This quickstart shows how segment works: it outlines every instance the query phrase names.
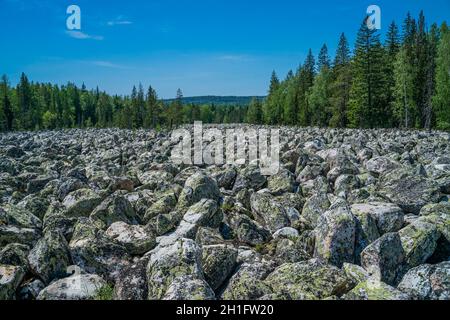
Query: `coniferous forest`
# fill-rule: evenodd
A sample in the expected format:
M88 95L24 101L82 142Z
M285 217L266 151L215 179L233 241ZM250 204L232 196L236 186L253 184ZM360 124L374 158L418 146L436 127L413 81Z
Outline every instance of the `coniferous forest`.
M363 128L402 128L450 130L450 31L446 23L429 23L422 12L417 19L408 14L401 27L391 22L383 42L379 31L369 29L363 20L357 35L357 39L353 49L343 33L340 37L338 47L333 58L325 43L316 58L310 50L305 61L294 71L289 71L283 81L273 71L268 95L264 101L255 99L247 106L243 105L183 104L182 90L177 90L176 99L166 102L159 99L157 93L151 86L147 90L141 85L133 88L130 96L110 95L97 89L89 90L83 85L79 87L72 83L63 86L31 82L24 73L16 87L11 86L6 76L2 77L0 85L0 131L95 127L144 128L157 128L170 127L199 120L205 123L237 123L246 122L255 124Z

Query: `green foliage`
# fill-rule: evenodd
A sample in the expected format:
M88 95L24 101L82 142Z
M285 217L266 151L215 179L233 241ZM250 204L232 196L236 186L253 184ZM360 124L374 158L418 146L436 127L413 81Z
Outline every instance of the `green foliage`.
M97 292L94 298L94 300L106 301L110 301L114 299L114 287L108 284L100 288Z
M441 31L441 36L440 43L438 47L438 51L436 75L436 91L433 100L433 106L436 113L437 121L437 128L444 130L450 130L450 32L446 24L443 24Z

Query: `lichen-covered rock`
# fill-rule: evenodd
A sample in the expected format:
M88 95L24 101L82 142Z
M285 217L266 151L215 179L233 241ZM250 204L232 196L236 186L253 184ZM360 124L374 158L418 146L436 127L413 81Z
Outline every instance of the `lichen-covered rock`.
M203 275L201 267L201 250L193 240L187 239L181 239L166 246L157 246L151 253L150 260L147 267L148 297L151 300L158 300L163 299L174 280L179 277L184 276L191 276L195 279L203 280Z
M19 266L26 270L28 269L28 262L27 257L30 250L29 246L17 243L10 243L2 248L0 251L0 264L6 265Z
M0 221L7 225L15 226L20 228L41 229L42 227L42 221L26 209L15 205L8 204L0 208Z
M41 236L41 232L37 229L23 228L19 228L15 226L5 225L0 225L0 246L5 246L11 243L18 243L32 246Z
M276 194L289 193L294 191L294 184L295 178L293 174L287 170L286 169L282 169L276 174L271 176L267 179L268 183L268 189L272 192L270 193Z
M120 245L107 237L103 231L97 228L87 219L81 219L76 226L73 236L69 244L69 248L73 263L88 273L103 275L108 280L114 280L123 268L129 264L130 258L124 246Z
M399 290L405 292L414 299L427 300L450 300L450 262L445 262L435 265L425 264L409 270L407 274L403 278L398 287Z
M380 236L377 226L375 217L367 212L356 210L355 211L352 206L352 212L355 217L356 228L355 233L355 262L360 264L360 255L363 250L370 244L377 240Z
M263 261L254 261L250 262L247 262L239 266L239 268L235 274L231 277L226 287L221 296L225 300L256 300L268 294L272 294L272 290L270 286L263 281L273 269L271 265Z
M215 180L205 174L201 172L198 172L188 178L178 200L178 206L187 208L191 205L196 203L203 199L210 199L216 201L218 201L220 197L220 191Z
M91 213L90 218L99 228L103 229L107 228L116 222L124 222L130 224L138 224L138 217L135 212L131 204L125 197L118 195L114 194L105 200Z
M177 197L173 191L166 191L160 195L157 201L155 202L146 210L143 221L147 223L152 219L162 214L169 214L175 207L177 203Z
M238 252L234 247L227 245L211 245L207 246L202 246L202 266L204 275L206 280L213 290L219 289L222 284L233 270L236 264Z
M399 234L403 249L405 253L405 268L408 270L424 263L432 256L436 248L440 234L435 224L432 224L421 219L419 219L398 232Z
M342 299L347 300L410 300L409 296L393 287L373 278L372 278L360 283L343 297Z
M308 223L312 229L316 227L318 223L319 219L329 208L331 204L326 194L324 193L319 193L316 195L314 195L307 200L303 208L302 216Z
M371 173L376 175L380 175L391 171L400 167L400 164L386 157L375 157L366 162L365 166L367 170Z
M88 216L94 209L96 207L100 204L102 200L100 196L93 191L89 189L78 189L68 194L64 199L62 203L66 209L66 215L74 217L84 217Z
M269 240L271 236L270 232L246 215L237 213L232 213L227 217L229 224L232 228L233 232L236 236L237 240L242 243L254 246L265 243Z
M15 293L23 279L25 275L25 271L22 267L6 265L0 264L0 300L10 300L15 299Z
M263 193L259 192L252 194L251 199L250 199L252 211L270 231L274 232L284 227L290 226L290 222L286 212L284 208L268 193Z
M361 265L370 275L372 277L388 284L394 285L400 280L402 269L402 265L404 262L405 254L400 237L397 233L387 233L371 244L364 249L361 254Z
M264 187L267 182L267 178L261 174L261 169L257 166L252 164L247 166L240 170L237 176L233 187L233 191L238 192L244 189L252 189L257 191Z
M404 214L402 209L396 205L388 203L370 202L372 203L358 204L353 204L351 207L352 212L356 215L363 214L368 214L374 217L376 221L377 227L381 236L386 233L395 232L399 230L403 227L404 223Z
M363 268L361 266L348 263L344 263L342 269L345 273L347 276L353 280L355 284L366 281L370 276L368 272Z
M39 293L38 300L93 300L96 296L101 288L108 284L99 276L94 274L76 274L69 277L55 281L44 289Z
M354 262L354 257L356 226L355 219L350 210L347 206L340 206L326 212L320 217L317 228L315 230L316 235L314 256L322 259L336 266L341 267L344 262Z
M124 222L115 222L108 228L105 235L114 240L126 248L129 253L133 255L140 255L144 254L154 248L156 244L155 236L151 230L142 226L136 225L130 225Z
M187 300L191 301L198 300L215 300L215 295L213 291L205 280L189 275L185 276L181 276L174 279L168 288L162 300Z
M421 210L420 217L421 220L436 225L437 228L441 235L438 240L436 249L433 255L429 260L430 263L436 263L444 261L450 261L450 202L444 202L437 204L431 204L426 206Z
M335 295L339 296L347 292L351 289L351 281L344 272L334 266L326 264L317 260L308 260L310 261L295 263L288 263L281 266L269 275L265 281L273 290L276 293L286 292L293 300L308 300L323 299Z
M149 257L144 256L144 257L138 260L137 262L123 268L117 277L115 284L114 291L114 298L117 300L147 300L148 296L148 289L146 273Z
M379 187L379 194L384 198L397 205L407 213L419 214L422 207L428 204L439 202L441 195L439 186L435 182L420 175L413 174L410 172L402 169L398 169L391 172L383 178Z
M23 300L37 300L39 294L45 287L45 285L41 280L37 279L34 279L27 281L20 286L18 294L18 299Z
M61 233L53 231L49 231L44 234L44 237L40 239L32 249L28 255L28 261L31 271L45 283L49 283L55 279L61 278L65 276L67 271L67 267L71 264L67 241Z

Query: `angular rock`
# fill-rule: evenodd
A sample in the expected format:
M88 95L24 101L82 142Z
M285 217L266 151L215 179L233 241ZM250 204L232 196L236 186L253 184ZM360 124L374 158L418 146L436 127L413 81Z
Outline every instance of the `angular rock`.
M213 290L219 289L222 284L233 270L235 266L238 252L234 247L226 245L211 245L207 246L202 246L202 266L205 277L206 280Z
M96 296L99 290L107 284L100 276L93 274L76 274L69 277L55 281L44 289L39 293L38 300L93 300Z
M132 255L142 255L151 250L156 246L156 242L155 235L149 229L142 226L134 225L130 225L124 222L115 222L108 228L106 232L106 236L117 242L121 245L125 247L128 252Z
M25 275L25 272L22 267L5 265L0 264L0 300L15 300L15 294L21 282Z
M276 293L286 292L293 300L308 300L323 299L335 295L339 296L347 292L351 289L351 281L343 271L335 267L316 260L296 263L290 263L282 265L269 275L265 281L273 290Z
M45 283L49 283L55 279L63 278L67 272L67 267L71 264L67 241L61 233L53 231L49 231L44 234L44 237L39 240L28 255L28 260L31 271Z
M341 267L344 262L348 262L352 263L354 260L356 226L355 219L350 210L347 206L341 206L337 208L327 211L320 217L317 228L315 230L316 235L315 248L315 252L314 256L322 259L336 266Z

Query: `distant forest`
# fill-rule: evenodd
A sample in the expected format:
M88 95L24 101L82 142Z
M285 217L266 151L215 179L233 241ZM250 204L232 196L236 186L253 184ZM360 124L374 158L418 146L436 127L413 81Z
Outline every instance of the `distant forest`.
M341 35L335 56L331 59L326 44L322 48L316 60L311 50L303 64L295 71L290 71L283 81L273 71L266 99L256 98L249 103L247 97L233 106L218 99L213 103L204 103L205 100L183 100L182 90L178 91L175 99L167 101L159 99L156 92L151 86L145 90L142 85L133 88L130 96L113 96L99 90L87 90L85 86L77 87L73 82L63 86L31 82L23 73L17 86L12 88L4 75L0 84L0 131L91 127L152 128L170 127L199 120L208 123L239 123L244 122L257 124L363 128L377 128L381 127L450 130L450 32L446 23L428 25L422 11L416 20L409 13L400 28L393 21L382 44L378 30L370 30L365 21L361 24L354 49L352 54L345 34Z
M183 97L182 100L183 105L188 104L197 104L201 105L206 104L213 104L217 106L231 105L238 106L248 106L254 98L262 102L264 101L265 97L261 96L251 97L253 96L198 96L196 97ZM164 102L169 103L173 102L176 99L165 99Z

